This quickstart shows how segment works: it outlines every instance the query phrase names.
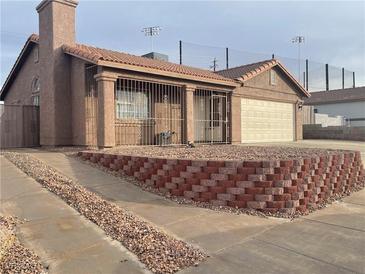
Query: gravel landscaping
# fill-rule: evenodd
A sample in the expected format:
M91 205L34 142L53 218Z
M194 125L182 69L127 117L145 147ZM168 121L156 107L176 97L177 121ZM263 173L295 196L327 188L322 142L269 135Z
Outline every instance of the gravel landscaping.
M165 147L153 146L120 146L102 151L106 153L138 156L153 157L160 157L174 159L185 159L214 160L277 160L294 159L318 156L333 155L341 150L334 150L314 148L306 148L284 147L275 146L271 147L253 146L227 145L202 145L192 148L178 146L174 147L170 146Z
M154 273L173 273L179 270L190 266L197 265L206 258L204 252L159 230L150 224L129 212L108 201L104 200L94 193L86 189L41 161L27 154L16 153L12 152L7 152L3 155L29 176L32 177L50 191L57 195L87 218L96 224L105 231L107 235L120 242L133 253Z
M30 250L21 244L16 236L15 230L17 225L21 222L14 217L8 216L0 216L0 273L28 273L35 274L42 273L47 273L43 266L40 262L40 258L36 255Z

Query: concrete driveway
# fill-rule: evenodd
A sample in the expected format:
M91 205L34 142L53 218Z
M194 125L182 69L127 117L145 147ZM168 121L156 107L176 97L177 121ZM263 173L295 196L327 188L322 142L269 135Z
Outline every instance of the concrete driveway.
M198 266L185 269L180 273L314 273L365 273L365 190L355 193L341 202L337 202L324 209L293 221L275 218L266 218L243 215L234 215L205 209L179 205L171 201L144 191L132 184L103 172L77 160L67 157L61 153L32 150L33 155L54 167L64 174L72 178L90 190L146 219L167 232L206 250L210 256L207 260ZM365 150L362 143L350 142L316 141L318 140L272 145L309 146L349 149L360 149L364 155Z

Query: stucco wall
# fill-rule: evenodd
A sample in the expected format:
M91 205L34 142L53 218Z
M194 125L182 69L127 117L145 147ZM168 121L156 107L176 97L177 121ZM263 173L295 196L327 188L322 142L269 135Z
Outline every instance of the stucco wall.
M4 103L8 105L33 105L32 98L32 82L35 77L39 77L39 62L34 62L34 52L38 46L34 44L32 49L26 58L24 64L23 62L22 68L18 73L9 90L5 98Z
M365 101L359 101L357 102L348 102L331 104L315 105L313 109L317 109L317 113L326 114L327 114L331 116L335 116L339 115L349 119L354 118L363 118L364 120L360 121L350 121L350 125L353 126L365 126L365 106Z
M295 103L299 99L298 95L295 91L297 88L292 85L286 78L280 70L276 69L275 70L277 74L276 85L270 85L270 70L264 72L245 82L243 87L237 89L237 93L241 94L243 96L248 98L259 99L273 100L283 102L290 102Z
M347 126L345 118L342 116L330 116L326 114L316 113L315 114L315 124L320 124L323 126L321 127L336 126Z
M83 60L76 58L72 58L71 63L71 87L72 109L72 141L73 145L86 145L85 116L85 63Z
M40 77L42 85L40 103L40 141L41 145L72 145L72 126L71 122L72 116L72 110L70 84L70 64L71 58L63 53L62 44L68 44L72 45L75 41L75 9L71 5L56 1L48 1L39 12L39 36L40 58Z

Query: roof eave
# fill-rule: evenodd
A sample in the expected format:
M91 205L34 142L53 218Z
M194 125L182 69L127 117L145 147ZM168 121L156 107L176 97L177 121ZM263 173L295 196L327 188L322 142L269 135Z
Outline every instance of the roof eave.
M14 77L16 77L15 72L20 64L26 56L25 55L27 52L30 45L35 44L39 44L35 41L30 37L31 38L28 38L19 55L11 70L4 83L1 89L0 94L0 101L4 101L4 100L9 89L13 81Z
M234 88L240 85L236 81L232 80L227 81L210 78L195 76L167 71L144 67L126 64L100 60L97 63L98 65L103 66L114 68L122 69L126 70L139 72L157 75L188 80L207 83L220 85Z

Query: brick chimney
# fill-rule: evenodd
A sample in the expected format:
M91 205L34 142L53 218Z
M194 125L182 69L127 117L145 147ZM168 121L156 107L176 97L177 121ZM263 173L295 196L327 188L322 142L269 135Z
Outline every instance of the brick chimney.
M39 15L39 51L40 73L40 126L41 130L40 135L40 144L44 146L67 145L72 144L71 103L70 76L70 57L64 54L62 50L62 44L74 45L75 41L75 10L78 2L73 0L43 0L36 8Z

